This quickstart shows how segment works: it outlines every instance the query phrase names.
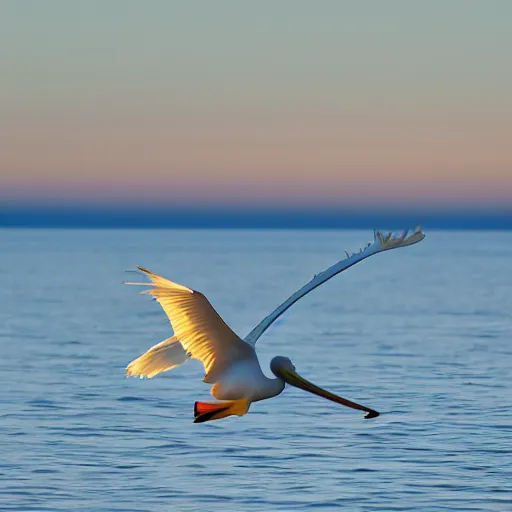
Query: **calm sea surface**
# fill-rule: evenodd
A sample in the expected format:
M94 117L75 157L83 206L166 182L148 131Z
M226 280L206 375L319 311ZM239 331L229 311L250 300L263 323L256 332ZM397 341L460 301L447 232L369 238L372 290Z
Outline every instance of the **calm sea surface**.
M512 232L430 232L421 244L377 255L336 277L298 302L256 345L265 373L273 355L287 355L306 378L346 397L382 411L380 418L365 421L361 414L291 387L275 399L254 404L246 417L193 425L193 401L210 399L201 364L195 360L152 380L124 379L124 366L152 345L170 336L170 326L158 303L120 283L131 275L123 273L137 264L204 292L222 316L242 337L271 310L314 275L372 238L372 232L344 231L129 231L3 230L0 239L0 510L25 511L339 511L512 511Z

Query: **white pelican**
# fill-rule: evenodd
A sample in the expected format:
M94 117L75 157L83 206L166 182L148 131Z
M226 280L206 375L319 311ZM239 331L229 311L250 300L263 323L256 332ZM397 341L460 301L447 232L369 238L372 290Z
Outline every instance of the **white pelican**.
M276 379L270 379L263 374L254 347L256 342L272 323L299 299L334 276L368 257L384 251L415 244L425 237L419 226L409 237L407 231L397 238L391 233L384 235L380 232L374 232L374 241L358 252L347 257L318 275L291 296L255 327L243 340L234 333L218 314L203 294L187 287L173 282L138 266L139 271L149 278L150 282L128 284L153 287L142 292L152 295L161 305L168 317L175 335L154 346L127 366L126 376L151 377L180 365L191 358L201 361L205 370L204 382L212 385L211 393L219 402L212 403L196 402L194 409L194 422L198 423L222 418L232 415L242 416L248 412L251 403L279 395L287 383L343 405L366 412L365 418L373 418L379 415L377 411L337 396L309 382L296 373L295 368L288 358L279 356L272 359L270 368Z

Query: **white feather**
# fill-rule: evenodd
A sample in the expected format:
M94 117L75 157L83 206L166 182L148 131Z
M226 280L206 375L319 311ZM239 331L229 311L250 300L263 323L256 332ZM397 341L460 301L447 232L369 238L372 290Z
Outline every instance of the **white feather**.
M135 376L151 378L163 372L168 371L182 364L188 360L189 356L176 336L173 336L157 344L152 347L145 353L138 358L134 360L127 366L126 373L126 377Z

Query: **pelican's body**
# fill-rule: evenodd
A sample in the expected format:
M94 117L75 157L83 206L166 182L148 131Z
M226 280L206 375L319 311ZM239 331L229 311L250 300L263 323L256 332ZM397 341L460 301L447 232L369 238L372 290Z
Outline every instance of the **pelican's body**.
M244 415L252 403L277 396L283 391L287 383L341 404L367 412L366 418L378 416L376 411L340 397L320 388L300 377L289 359L278 356L271 361L271 370L276 378L267 378L261 369L254 346L259 338L272 323L299 299L335 275L368 257L383 251L414 244L422 240L424 235L419 228L407 238L407 232L397 238L377 232L373 243L368 244L365 249L337 263L314 278L291 296L257 326L242 340L228 327L203 294L155 274L141 267L137 268L151 280L145 283L126 283L153 287L141 293L150 293L159 302L168 316L174 331L175 335L151 348L144 354L130 363L127 368L127 376L151 377L180 365L190 358L201 360L205 369L204 382L212 385L210 394L221 402L213 403L195 402L195 422L209 421L232 415Z
M211 389L211 393L213 397L219 400L234 400L245 399L252 403L279 395L284 390L285 384L284 379L278 378L269 378L265 376L257 359L255 354L254 358L238 361L225 370L219 377Z

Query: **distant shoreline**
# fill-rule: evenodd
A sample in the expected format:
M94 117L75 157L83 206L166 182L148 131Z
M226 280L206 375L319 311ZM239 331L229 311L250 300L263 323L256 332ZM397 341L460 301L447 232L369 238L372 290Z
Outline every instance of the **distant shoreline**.
M262 209L258 210L214 209L209 210L191 209L143 209L139 210L126 208L112 209L74 208L22 208L16 207L4 208L0 207L0 228L113 229L275 229L298 230L323 229L394 229L415 228L419 223L426 229L455 230L512 230L512 211L475 212L407 211L392 212L388 211L324 210L294 210Z

